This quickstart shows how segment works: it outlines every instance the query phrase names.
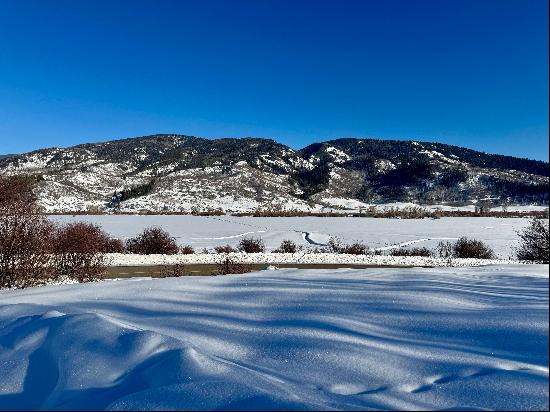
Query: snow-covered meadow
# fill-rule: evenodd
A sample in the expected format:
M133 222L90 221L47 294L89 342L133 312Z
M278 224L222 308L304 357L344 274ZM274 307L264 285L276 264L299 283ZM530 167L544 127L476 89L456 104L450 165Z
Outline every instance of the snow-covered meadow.
M472 268L404 269L274 270L240 275L154 279L143 278L74 285L61 285L0 292L0 409L425 409L548 409L548 266L539 265L509 265Z
M113 236L123 239L139 234L147 226L160 226L174 236L180 245L189 244L199 251L203 249L228 244L235 246L245 236L262 237L268 251L277 248L283 239L289 239L304 247L315 247L315 244L325 244L331 236L337 237L348 243L361 240L372 248L383 249L403 244L433 248L442 240L455 240L462 236L478 239L487 243L501 259L507 259L513 256L513 249L519 240L516 232L529 224L529 218L452 217L437 219L396 219L340 217L276 217L272 218L256 217L168 215L85 215L77 216L66 215L62 216L51 216L52 220L60 222L75 221L84 221L98 224Z

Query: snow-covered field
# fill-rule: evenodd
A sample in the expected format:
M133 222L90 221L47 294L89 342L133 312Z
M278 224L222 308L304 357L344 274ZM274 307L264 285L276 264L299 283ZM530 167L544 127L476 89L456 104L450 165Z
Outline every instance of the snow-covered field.
M452 408L519 409L548 410L548 266L539 265L509 265L474 268L406 269L277 270L221 277L143 278L74 285L51 286L12 291L0 291L0 409L339 409L448 409Z
M344 242L363 241L370 247L382 249L403 243L434 248L442 240L454 240L462 236L466 236L484 241L495 250L499 258L506 259L513 256L513 247L519 241L515 231L524 228L530 220L526 218L483 218L453 217L437 219L395 219L339 217L287 217L264 218L227 216L209 217L183 215L179 216L158 215L154 216L124 215L92 215L74 216L51 216L52 220L65 222L69 221L82 220L98 224L113 236L124 239L136 235L148 226L160 226L176 237L178 243L192 245L197 251L225 244L236 246L243 236L261 237L264 241L268 251L278 247L282 240L289 239L304 247L315 247L315 243L325 244L331 236L340 237Z

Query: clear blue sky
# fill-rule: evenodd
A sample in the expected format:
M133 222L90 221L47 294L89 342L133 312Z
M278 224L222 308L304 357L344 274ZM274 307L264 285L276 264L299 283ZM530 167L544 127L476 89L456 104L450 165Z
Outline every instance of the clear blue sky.
M56 1L0 0L0 153L15 153L48 146L62 146L158 133L177 133L208 137L270 137L297 149L315 141L343 137L368 137L427 140L466 146L479 150L548 160L548 0L326 1L274 0L172 1Z

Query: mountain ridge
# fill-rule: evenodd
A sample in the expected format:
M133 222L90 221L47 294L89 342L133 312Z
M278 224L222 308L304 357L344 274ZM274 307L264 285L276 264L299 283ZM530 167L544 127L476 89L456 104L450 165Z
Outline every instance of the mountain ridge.
M94 143L86 143L66 148L49 148L0 158L0 174L29 174L36 177L39 202L50 212L98 211L107 213L115 208L130 212L186 212L220 209L224 212L263 210L320 210L324 208L352 207L387 202L411 202L421 204L448 203L471 203L484 198L499 198L497 203L516 204L548 204L548 184L549 168L547 162L496 154L489 154L458 146L410 140L390 140L343 138L314 143L297 150L274 140L254 137L213 139L173 134L159 134Z
M247 136L239 137L227 137L217 138L203 137L179 134L162 133L149 135L130 137L124 137L111 140L92 142L79 143L71 146L53 146L40 148L21 153L8 153L0 154L0 158L4 158L28 154L45 150L61 150L123 141L132 141L138 139L147 139L165 136L174 136L205 141L210 140L262 140L271 141L286 146L292 150L299 151L305 150L309 146L346 140L355 141L359 140L370 141L400 143L407 143L415 142L427 144L446 146L451 148L462 149L490 156L496 156L540 163L548 165L550 162L539 159L533 159L525 157L509 155L472 149L467 147L432 141L422 141L411 139L386 139L370 137L343 137L311 143L302 148L296 149L282 143L272 138L256 137Z

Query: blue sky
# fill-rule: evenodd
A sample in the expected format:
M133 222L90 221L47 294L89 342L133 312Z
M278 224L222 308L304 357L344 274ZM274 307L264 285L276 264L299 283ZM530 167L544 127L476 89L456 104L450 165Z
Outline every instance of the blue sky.
M548 160L548 2L539 0L337 1L230 0L218 1L50 1L0 0L0 153L16 153L43 147L62 146L158 133L177 133L208 137L270 137L298 149L312 142L341 137L364 137L427 140L465 146L484 151Z

